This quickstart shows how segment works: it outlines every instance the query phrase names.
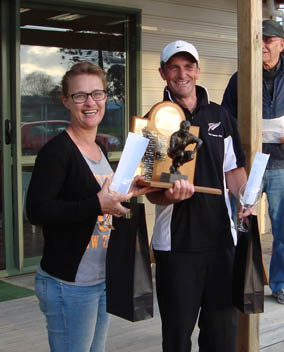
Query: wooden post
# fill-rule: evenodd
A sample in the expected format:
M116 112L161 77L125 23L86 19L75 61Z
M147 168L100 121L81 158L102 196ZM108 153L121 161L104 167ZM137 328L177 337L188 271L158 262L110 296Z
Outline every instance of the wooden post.
M262 35L262 0L238 0L238 125L246 158L247 171L250 170L256 151L261 151L262 127ZM237 352L254 352L259 351L259 314L246 315L239 313L238 343L237 348Z

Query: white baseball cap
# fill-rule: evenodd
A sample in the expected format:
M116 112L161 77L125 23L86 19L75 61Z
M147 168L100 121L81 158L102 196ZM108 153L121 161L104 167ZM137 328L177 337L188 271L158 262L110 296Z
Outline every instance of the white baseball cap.
M180 52L186 52L192 55L197 62L198 64L199 62L199 55L195 47L190 43L180 40L178 40L170 43L163 48L160 58L162 62L166 63L172 56Z

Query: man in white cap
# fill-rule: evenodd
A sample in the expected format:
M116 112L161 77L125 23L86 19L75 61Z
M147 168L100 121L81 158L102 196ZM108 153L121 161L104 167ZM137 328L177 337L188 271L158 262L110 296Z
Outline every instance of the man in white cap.
M270 156L263 180L263 192L266 192L269 208L269 216L272 224L273 244L273 248L270 266L269 279L269 285L276 300L279 304L284 304L284 58L281 54L284 48L284 32L281 24L273 20L264 20L262 34L263 34L262 49L263 75L263 99L262 103L263 109L263 140L262 151ZM225 91L222 104L237 120L238 111L237 108L238 103L237 98L237 72L231 78Z
M200 73L198 52L192 44L179 40L165 46L161 54L161 66L159 70L161 76L167 83L164 93L164 99L177 103L183 110L187 120L193 125L200 128L199 136L204 143L197 153L194 181L196 185L221 189L225 192L221 195L194 193L194 186L185 180L175 181L172 188L147 195L148 199L156 205L156 217L152 242L156 261L156 275L157 295L162 322L163 352L191 352L191 335L197 320L200 330L198 342L200 352L234 352L236 345L237 315L232 305L232 274L236 233L233 223L230 218L230 205L226 189L229 188L236 196L242 185L246 182L245 161L235 121L223 107L209 101L206 89L196 84Z

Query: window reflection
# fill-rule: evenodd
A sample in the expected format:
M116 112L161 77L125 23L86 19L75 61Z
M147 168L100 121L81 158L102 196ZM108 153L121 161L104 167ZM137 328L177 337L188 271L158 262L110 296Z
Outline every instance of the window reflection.
M61 79L65 72L75 63L81 61L90 61L101 66L107 72L109 85L107 90L108 98L105 115L98 132L98 138L105 146L108 151L121 151L124 143L125 131L125 67L126 61L125 38L125 25L127 18L123 15L96 14L96 15L74 13L70 11L48 10L42 10L31 8L21 9L21 92L22 122L22 155L36 155L42 145L46 143L50 138L42 132L41 137L27 135L28 123L37 123L43 126L54 125L56 120L68 120L68 113L60 100L60 93ZM42 130L47 128L42 126ZM53 136L57 134L55 130Z
M62 77L65 72L74 62L79 61L88 60L98 63L99 57L98 55L91 56L92 50L87 51L81 51L77 49L69 49L65 51L61 48L50 48L26 45L21 45L21 100L22 122L22 155L36 155L40 149L50 138L58 134L63 129L59 128L55 120L66 121L64 124L66 129L69 122L69 113L61 102L60 97L61 92L60 87ZM103 65L107 72L109 85L107 90L108 98L105 116L99 128L98 135L98 140L103 143L109 152L120 151L124 143L125 89L124 81L125 69L123 65L125 60L125 53L119 52L103 52ZM46 69L46 73L40 71L40 67L46 67L46 62L53 62L55 66ZM48 136L46 135L48 128L53 130ZM34 125L35 131L33 137L31 128ZM31 62L37 62L37 67Z
M53 120L46 121L36 121L32 122L22 123L21 129L22 139L22 155L30 155L37 154L38 152L45 143L66 129L69 125L69 121Z

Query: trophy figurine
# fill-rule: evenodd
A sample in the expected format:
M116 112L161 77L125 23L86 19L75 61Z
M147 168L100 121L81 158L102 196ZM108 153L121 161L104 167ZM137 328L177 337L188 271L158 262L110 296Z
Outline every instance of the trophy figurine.
M172 164L170 167L170 173L162 172L160 179L162 181L169 182L173 182L178 179L185 179L189 178L185 175L182 175L180 171L179 172L179 167L188 162L194 159L195 154L202 145L203 141L190 132L189 131L191 125L189 121L183 120L180 124L180 129L174 133L170 136L169 147L167 151L167 155L172 159ZM195 144L194 150L184 150L190 144Z

